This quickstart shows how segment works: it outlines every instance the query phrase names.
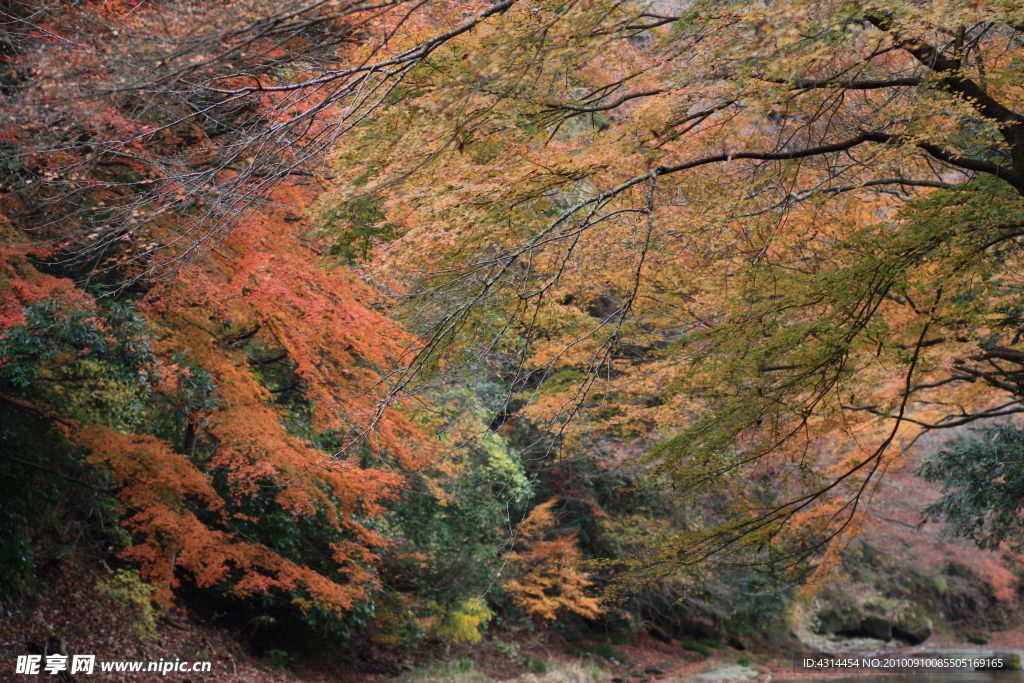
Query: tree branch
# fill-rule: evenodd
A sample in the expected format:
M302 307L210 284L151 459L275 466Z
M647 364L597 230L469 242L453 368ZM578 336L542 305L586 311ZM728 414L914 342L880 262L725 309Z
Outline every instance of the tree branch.
M60 469L46 466L30 462L8 454L3 454L2 457L7 460L28 468L34 469L53 474L72 483L100 492L107 493L117 492L118 488L101 488L63 473Z
M790 160L823 155L847 150L869 141L878 141L873 138L879 134L863 132L852 138L842 142L826 144L814 147L791 151L775 152L747 152L727 153L705 157L671 166L660 166L656 168L657 175L664 175L705 165L736 160ZM635 184L640 182L649 176L645 174L629 182Z
M667 89L655 89L652 90L626 94L607 104L588 107L571 105L556 103L548 103L544 105L547 109L569 111L581 113L585 113L605 111L616 108L628 101L633 99L660 94L667 91Z
M898 47L914 57L917 61L935 73L943 75L941 82L946 89L961 95L970 100L982 115L1003 123L1024 123L1024 116L1013 111L996 100L983 90L978 84L962 75L962 65L960 60L946 57L932 45L919 38L902 38L893 25L891 17L878 13L869 13L865 18L870 23L881 30L893 33Z
M1013 170L990 161L963 156L952 153L932 143L916 142L903 136L878 132L863 133L865 140L881 143L896 143L909 142L914 146L940 161L959 168L976 172L989 174L1007 181L1016 186L1021 180Z
M58 423L70 428L76 428L78 425L62 418L50 415L43 411L33 406L2 395L0 395L0 404L6 405L22 412L28 413L49 421Z
M834 88L852 90L869 90L896 87L908 87L919 86L924 83L924 79L919 77L907 77L901 78L872 80L872 79L863 80L853 79L842 81L838 81L831 79L798 79L794 81L789 81L778 79L763 79L769 82L783 84L790 84L793 89L806 90L824 88Z

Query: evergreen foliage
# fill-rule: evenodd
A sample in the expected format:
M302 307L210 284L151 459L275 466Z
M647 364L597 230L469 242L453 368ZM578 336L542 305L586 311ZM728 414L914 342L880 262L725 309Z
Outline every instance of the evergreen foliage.
M983 548L996 548L1007 542L1018 548L1023 540L1021 518L1024 507L1024 430L1011 424L974 430L921 464L917 472L925 479L943 484L942 497L926 508L927 515L945 521L951 534L971 539Z

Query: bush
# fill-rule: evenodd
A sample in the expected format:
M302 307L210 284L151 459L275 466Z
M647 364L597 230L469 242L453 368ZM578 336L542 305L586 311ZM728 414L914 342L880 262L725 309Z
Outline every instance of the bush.
M106 577L96 582L95 588L98 593L116 608L128 615L132 622L131 627L139 637L145 639L153 639L157 637L156 622L156 612L151 601L158 587L144 582L135 571L120 569L112 572Z
M524 665L530 673L541 674L547 673L548 668L545 662L529 654L524 657Z

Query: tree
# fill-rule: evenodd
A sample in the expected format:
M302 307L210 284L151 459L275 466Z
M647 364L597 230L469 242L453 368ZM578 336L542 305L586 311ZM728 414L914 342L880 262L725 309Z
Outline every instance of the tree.
M1017 427L1004 425L977 430L967 438L962 438L923 463L918 471L926 480L943 483L943 495L926 509L930 516L945 519L954 535L972 539L980 548L996 548L1005 543L1018 547L1021 541L1021 512L1024 507L1024 474L1021 470L1022 461L1021 430Z
M338 170L349 179L324 211L373 200L382 207L377 225L399 226L401 237L377 249L379 282L416 301L404 320L428 339L395 390L405 389L430 369L468 367L483 353L503 365L509 390L563 453L616 439L659 440L644 461L686 501L713 487L729 489L733 501L720 524L679 535L653 564L669 567L695 564L734 547L765 560L796 563L856 521L861 501L898 451L920 432L1020 412L1017 249L1023 229L1024 135L1020 84L1014 70L1021 47L1017 3L732 3L696 3L677 17L598 2L515 3L430 53L340 149Z
M538 463L631 443L647 449L646 466L687 504L717 498L716 512L664 545L652 566L693 565L733 547L768 560L797 563L855 521L861 498L914 433L1019 412L1018 274L1024 146L1018 78L1019 6L1016 2L728 4L698 2L677 16L594 0L495 3L175 3L138 9L134 4L13 5L4 96L6 214L49 249L14 281L74 278L89 298L104 285L131 298L149 295L147 277L199 259L202 266L156 288L140 305L162 331L161 362L181 373L165 400L177 418L160 428L181 435L120 434L122 456L145 446L164 462L210 457L224 491L240 485L250 501L262 501L254 483L264 474L276 483L329 449L342 466L343 485L364 492L371 517L395 481L362 461L365 446L387 467L404 466L417 430L399 400L418 390L436 398L460 371L486 367L504 383L503 420L515 415L539 425L526 449ZM413 331L366 337L353 332L379 320L373 307L343 308L347 293L371 296L356 279L327 283L294 256L319 251L274 203L310 201L305 182L324 182L326 151L333 153L337 192L321 206L321 223L334 233L333 253L350 263L378 254L365 274L408 306L373 300ZM276 502L285 511L338 508L312 480ZM277 468L245 445L256 439L282 446ZM276 238L286 241L281 272L269 263ZM354 330L331 324L330 314L344 308ZM372 583L366 555L355 574ZM184 497L204 498L197 479Z
M284 102L260 90L228 99L209 89L230 86L233 78L281 83L305 61L342 56L360 26L362 6L309 3L216 6L192 2L150 7L116 3L7 4L3 101L3 243L0 247L0 403L4 405L2 433L13 444L31 443L19 421L27 417L51 426L41 442L60 444L53 455L4 449L4 470L56 473L116 504L126 532L111 539L167 599L183 585L235 603L237 613L262 603L264 614L336 629L365 612L380 583L378 568L391 539L381 528L406 474L429 463L437 443L402 410L380 406L379 379L404 351L409 338L371 306L376 297L353 272L320 270L315 255L327 247L312 236L302 208L316 195L300 148L270 150L264 137L296 124L315 134L312 113L296 123L318 101ZM13 522L2 552L19 572L29 571L28 510L3 512ZM268 164L246 161L262 144ZM346 456L331 462L330 453L347 445ZM34 487L49 498L54 485Z
M515 596L513 600L532 616L544 620L554 620L561 611L571 612L595 620L603 611L598 601L587 594L586 590L593 584L578 568L581 559L575 534L562 534L549 539L545 537L555 524L552 508L557 501L553 499L534 507L518 529L520 550L511 554L509 558L519 569L519 576L506 582L505 588Z
M142 7L136 3L8 4L0 111L3 129L0 270L0 423L4 471L33 471L33 490L48 500L59 494L37 481L61 471L104 501L125 529L112 535L120 561L134 562L163 598L201 595L244 624L255 613L290 633L297 624L332 634L369 621L388 600L412 606L401 629L428 613L439 633L468 639L491 612L473 601L489 581L512 509L526 505L530 488L517 457L496 434L468 445L487 426L474 396L438 399L453 406L435 415L412 399L390 400L383 381L416 342L386 314L390 306L350 267L321 268L328 244L314 233L306 211L324 185L322 153L367 110L344 111L346 94L379 99L388 91L376 59L392 60L391 31L438 31L401 3L248 2L213 5L185 1ZM2 591L21 589L31 571L29 530L38 506L20 506L31 490L1 511L13 532L0 543L0 560L19 574ZM53 454L24 458L18 446L34 442L20 423L27 417L51 427L38 442L60 444ZM440 555L469 546L457 582L430 564ZM416 63L416 51L394 61Z
M167 274L201 256L270 199L276 188L290 179L324 180L323 158L341 134L359 124L394 87L393 81L445 40L473 26L479 19L426 40L434 8L403 0L377 2L306 0L236 2L216 5L190 0L151 6L128 2L51 3L44 0L17 0L5 5L3 91L0 95L3 186L24 212L13 218L42 239L63 241L63 259L91 272L92 284L119 287ZM411 49L394 51L396 44L410 42ZM483 12L486 17L501 10L496 6Z
M131 541L123 556L139 562L144 578L168 590L186 582L238 598L267 595L307 616L318 613L340 619L376 591L379 554L390 542L378 527L407 472L425 465L432 451L428 436L394 409L386 412L371 440L362 440L362 451L343 461L329 462L327 450L358 437L360 428L378 408L373 397L378 367L403 349L402 336L385 319L356 301L370 295L354 277L318 269L305 257L310 247L300 224L267 213L225 241L192 270L149 290L144 298L113 305L67 286L76 296L60 299L55 288L24 310L21 323L6 326L0 339L0 386L7 406L50 419L67 440L86 453L89 464L112 478ZM29 289L20 278L9 282L13 288ZM38 278L35 270L23 262L22 269ZM226 259L232 251L248 256Z

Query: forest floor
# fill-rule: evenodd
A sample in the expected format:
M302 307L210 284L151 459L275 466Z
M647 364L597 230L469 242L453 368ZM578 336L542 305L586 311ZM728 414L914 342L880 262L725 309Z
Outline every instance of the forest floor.
M740 664L759 673L758 681L856 676L879 672L864 670L842 670L832 674L804 669L799 663L804 653L798 642L777 638L773 642L753 643L745 650L723 647L706 655L684 648L684 641L663 642L643 633L631 641L580 638L569 640L556 630L493 630L479 644L424 643L411 651L365 643L338 648L327 645L300 654L270 649L261 657L254 656L239 643L252 632L218 628L164 614L148 613L132 600L109 598L96 588L106 574L102 568L65 563L50 569L34 594L1 606L0 615L0 681L40 681L40 675L18 675L13 672L18 655L39 654L96 655L96 673L61 679L63 683L91 681L146 683L199 683L204 680L225 683L487 683L498 681L529 683L678 683L691 676ZM988 644L979 649L1024 651L1024 627L987 634ZM172 661L210 662L210 673L145 672L149 662ZM890 649L894 653L907 654L951 647L980 648L938 634L921 647ZM143 662L143 672L100 672L102 662Z

